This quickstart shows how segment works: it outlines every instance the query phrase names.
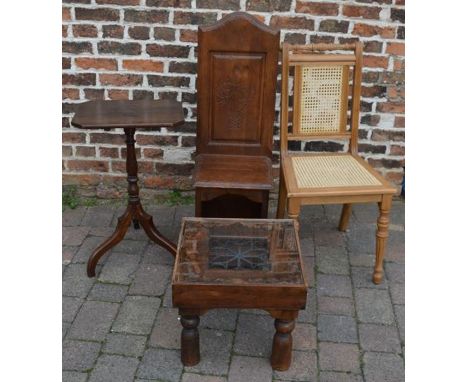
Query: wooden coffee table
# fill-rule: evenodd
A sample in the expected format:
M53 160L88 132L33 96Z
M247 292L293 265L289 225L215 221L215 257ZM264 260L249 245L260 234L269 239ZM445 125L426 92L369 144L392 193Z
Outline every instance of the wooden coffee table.
M127 208L123 215L119 217L116 229L113 234L98 247L89 258L87 266L87 273L89 277L95 277L95 270L98 260L109 250L122 240L132 222L135 229L139 229L140 224L150 239L167 250L175 257L176 249L175 244L161 234L154 225L152 217L144 211L139 197L138 176L138 167L135 150L135 129L151 129L159 127L173 127L184 123L184 116L181 103L171 100L115 100L113 101L90 101L78 105L71 123L74 127L82 129L101 129L108 130L114 128L123 128L125 134L127 151L126 164L128 187L128 203Z
M291 364L292 334L299 309L305 309L307 293L307 285L304 277L297 230L293 220L192 218L185 218L182 223L172 280L173 306L178 308L183 328L181 336L181 360L184 365L189 366L197 364L200 360L198 327L200 315L213 308L246 308L267 310L275 320L276 333L273 340L271 363L274 370L287 370Z

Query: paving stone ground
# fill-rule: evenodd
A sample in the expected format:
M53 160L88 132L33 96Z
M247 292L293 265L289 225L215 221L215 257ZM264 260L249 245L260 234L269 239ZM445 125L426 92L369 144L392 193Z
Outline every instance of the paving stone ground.
M384 280L378 287L371 282L374 254L377 207L373 205L354 205L348 233L338 232L339 206L305 206L301 212L301 245L309 286L307 309L300 313L293 337L293 364L287 372L273 372L269 364L272 338L274 334L273 319L260 310L213 310L200 319L201 359L200 365L184 368L180 362L180 325L177 312L171 305L170 277L173 259L167 252L149 241L142 230L136 231L131 228L125 239L100 261L95 279L86 277L86 261L92 250L111 233L122 208L114 207L81 207L63 212L63 313L63 382L148 382L152 381L195 382L284 382L288 381L351 382L404 382L404 201L395 201L391 214L390 234L384 266ZM169 207L165 206L151 206L146 209L153 215L157 226L173 241L177 238L181 217L194 215L194 206Z

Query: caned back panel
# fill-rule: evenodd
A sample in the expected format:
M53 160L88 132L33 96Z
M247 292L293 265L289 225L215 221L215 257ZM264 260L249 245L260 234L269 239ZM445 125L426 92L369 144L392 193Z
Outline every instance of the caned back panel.
M243 12L237 12L228 15L213 25L200 27L198 34L199 39L197 91L198 106L197 127L197 153L252 155L272 155L275 92L279 49L279 31L263 24L254 17Z
M299 65L295 66L294 89L294 104L293 135L317 135L340 134L346 132L348 103L349 73L349 66L345 65L325 65Z

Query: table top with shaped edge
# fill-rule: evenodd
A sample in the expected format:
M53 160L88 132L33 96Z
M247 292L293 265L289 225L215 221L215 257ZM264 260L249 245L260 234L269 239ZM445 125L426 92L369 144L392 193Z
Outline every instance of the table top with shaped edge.
M75 110L75 114L71 122L72 126L83 129L138 128L174 127L184 123L184 115L182 105L180 102L172 100L111 100L107 101L99 100L80 103Z

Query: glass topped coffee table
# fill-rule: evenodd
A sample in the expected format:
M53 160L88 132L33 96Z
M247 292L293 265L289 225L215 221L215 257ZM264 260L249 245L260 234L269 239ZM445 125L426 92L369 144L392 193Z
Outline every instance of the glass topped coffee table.
M286 370L290 367L292 342L291 333L299 310L305 308L307 293L307 286L304 277L297 230L292 220L184 218L182 225L172 280L173 305L179 308L183 327L181 359L185 366L199 363L198 324L200 315L213 308L249 308L267 310L275 319L276 333L274 339L271 359L272 367L277 370Z

